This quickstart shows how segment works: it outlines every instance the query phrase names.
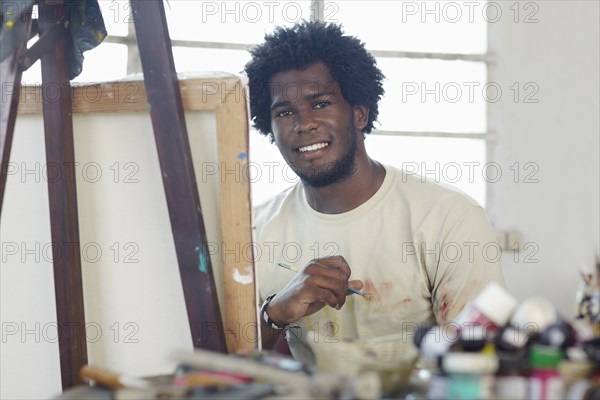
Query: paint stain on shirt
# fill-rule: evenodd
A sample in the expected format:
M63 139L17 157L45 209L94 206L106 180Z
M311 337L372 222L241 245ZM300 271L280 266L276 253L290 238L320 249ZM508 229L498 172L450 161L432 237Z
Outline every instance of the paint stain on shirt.
M372 302L381 303L381 296L379 292L375 287L373 283L370 279L366 279L365 282L363 291L365 300Z

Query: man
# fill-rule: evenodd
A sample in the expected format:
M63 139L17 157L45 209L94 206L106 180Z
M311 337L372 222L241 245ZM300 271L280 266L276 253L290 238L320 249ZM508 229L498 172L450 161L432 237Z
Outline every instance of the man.
M489 257L483 249L495 244L495 237L483 210L477 203L460 192L404 174L400 170L380 164L367 155L364 142L378 116L378 102L383 94L381 72L358 38L344 36L339 26L316 22L301 22L290 28L279 28L261 45L252 50L252 60L244 67L249 79L251 117L258 131L269 136L301 181L255 209L255 235L260 251L256 258L264 347L272 346L279 333L284 330L293 355L304 362L314 362L310 346L310 340L337 341L345 339L369 338L402 332L414 332L419 323L448 323L490 280L504 284L499 262ZM365 296L352 294L352 289L361 290Z

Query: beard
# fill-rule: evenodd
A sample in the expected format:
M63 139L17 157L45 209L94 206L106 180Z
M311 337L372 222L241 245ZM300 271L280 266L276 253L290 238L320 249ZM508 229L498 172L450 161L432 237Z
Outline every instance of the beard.
M305 185L315 188L323 187L341 182L350 176L355 172L355 158L357 147L357 137L355 123L351 115L349 128L350 144L348 151L341 159L307 170L300 170L291 165L292 170L296 173Z

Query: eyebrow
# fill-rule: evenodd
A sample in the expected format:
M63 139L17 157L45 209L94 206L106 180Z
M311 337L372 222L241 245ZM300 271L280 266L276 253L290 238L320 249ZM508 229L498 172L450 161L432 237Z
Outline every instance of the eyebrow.
M325 96L335 96L335 92L331 91L321 91L304 96L304 99L310 100L314 100ZM288 106L292 103L291 102L290 100L283 100L272 104L271 109L272 110L273 110L280 107Z

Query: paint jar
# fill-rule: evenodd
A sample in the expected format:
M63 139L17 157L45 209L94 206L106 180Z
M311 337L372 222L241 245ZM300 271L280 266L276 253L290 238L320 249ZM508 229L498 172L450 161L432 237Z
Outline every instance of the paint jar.
M499 364L499 368L496 376L494 388L494 399L505 400L519 400L526 399L528 394L528 379L524 374L524 370L526 366L526 359L519 355L514 353L498 353Z
M564 384L563 380L558 371L558 366L563 357L563 352L558 348L545 346L536 344L531 347L529 355L530 373L528 389L528 399L537 400L564 399L565 395Z
M443 369L448 375L448 386L446 399L480 399L484 400L493 398L494 374L498 367L498 359L494 353L481 352L477 353L473 353L449 352L443 358L442 365Z
M528 332L529 335L533 337L537 336L543 331L551 325L559 321L559 316L553 304L548 300L542 297L533 297L523 301L514 312L511 318L511 325L524 332Z
M495 335L499 329L508 322L517 305L517 300L505 289L496 282L490 282L465 308L457 317L454 323L458 330L467 329L468 326L479 325L484 327L486 336Z

